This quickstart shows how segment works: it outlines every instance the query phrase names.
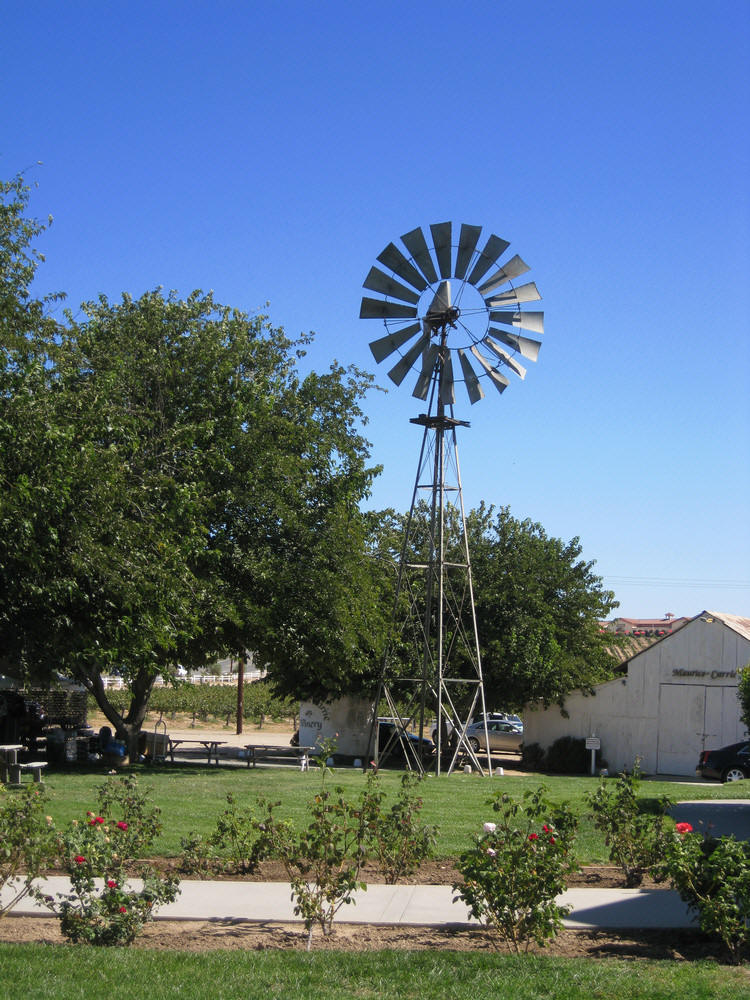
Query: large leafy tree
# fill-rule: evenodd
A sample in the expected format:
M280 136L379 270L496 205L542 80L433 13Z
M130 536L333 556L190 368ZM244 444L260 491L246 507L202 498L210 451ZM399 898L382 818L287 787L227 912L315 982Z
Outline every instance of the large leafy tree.
M601 634L600 623L616 605L613 593L604 588L591 563L582 559L579 538L567 542L548 536L541 524L514 518L507 507L496 509L483 504L467 515L467 530L483 677L488 707L520 710L527 702L562 703L570 690L589 690L593 684L610 677L616 662L608 651L613 637ZM448 507L445 518L445 560L455 568L446 573L446 591L454 612L446 617L446 650L450 650L452 676L475 677L471 638L472 626L466 579L454 569L465 560L460 518L455 507ZM425 573L403 573L399 608L395 612L389 651L389 676L421 676L425 586ZM381 588L397 579L382 567L398 564L408 524L408 539L403 561L420 568L429 561L429 509L423 504L415 509L411 521L390 511L380 513L372 535L379 557L376 561ZM437 613L436 605L432 612L433 628ZM465 697L472 697L472 690L467 687Z
M617 606L613 592L604 589L592 562L581 559L582 547L577 537L567 542L549 536L539 523L514 518L507 507L496 509L484 505L470 514L468 524L485 690L493 704L518 710L530 702L561 703L571 690L590 690L594 684L611 677L615 665L599 623Z
M356 370L333 365L327 373L301 377L296 366L305 341L291 342L265 319L222 307L198 291L185 300L156 291L113 304L103 297L56 326L24 300L34 270L8 267L3 255L3 282L10 287L0 380L0 655L38 672L59 669L86 685L120 735L134 743L144 718L154 678L181 663L196 664L215 654L257 649L281 689L303 696L331 696L367 683L377 659L377 616L364 554L365 520L358 507L372 480L359 403L370 381ZM124 673L131 691L130 707L121 715L108 700L101 676L114 668ZM28 251L37 230L23 218L24 195L17 193L8 231Z

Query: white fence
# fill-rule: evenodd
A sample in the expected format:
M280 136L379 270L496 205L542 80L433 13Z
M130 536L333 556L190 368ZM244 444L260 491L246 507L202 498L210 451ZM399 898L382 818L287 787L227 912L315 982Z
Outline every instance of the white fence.
M237 686L237 674L223 674L217 675L194 673L190 673L179 679L193 684L228 686ZM127 686L121 677L114 675L103 675L102 679L105 689L120 689ZM264 670L250 669L245 669L244 678L246 683L264 678L266 674ZM160 675L154 682L154 687L161 687L169 684Z

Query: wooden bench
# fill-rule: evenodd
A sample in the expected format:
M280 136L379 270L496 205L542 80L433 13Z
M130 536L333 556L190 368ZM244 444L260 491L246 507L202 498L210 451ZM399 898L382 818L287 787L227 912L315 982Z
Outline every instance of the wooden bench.
M213 755L215 765L218 766L218 747L224 745L226 741L222 741L209 738L205 739L190 739L184 738L174 739L169 736L169 750L171 761L174 764L174 755L176 750L182 745L189 746L201 746L207 754L207 762L210 766Z
M247 766L256 766L258 761L270 760L279 762L296 760L302 770L307 770L309 763L309 758L315 747L302 747L250 744L245 746L247 757Z
M42 771L47 765L47 761L37 761L35 762L29 762L18 765L21 771L27 771L31 772L35 783L42 783Z

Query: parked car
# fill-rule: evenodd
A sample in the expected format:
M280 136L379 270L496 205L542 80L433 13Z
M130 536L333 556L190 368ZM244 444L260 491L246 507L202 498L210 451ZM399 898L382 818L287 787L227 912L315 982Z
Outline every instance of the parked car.
M488 724L495 721L508 723L519 732L523 735L523 723L519 716L502 712L488 712L486 716ZM481 713L471 721L469 728L473 725L481 725L484 717ZM449 736L452 732L453 726L451 722L446 719L446 729ZM437 744L437 726L432 730L432 739Z
M496 751L520 753L523 742L523 730L519 731L514 724L506 721L494 720L487 722L487 732L489 739L489 751ZM466 733L469 744L474 752L486 749L485 738L485 723L481 721L472 724L467 729Z
M704 750L700 755L698 764L696 768L696 776L724 782L742 780L750 777L750 741L743 741L715 750Z
M519 716L514 714L502 712L488 712L486 718L488 723L495 721L506 722L512 725L519 731L523 731L523 723ZM483 716L480 714L474 721L478 723L482 722Z
M417 735L408 731L392 720L378 720L378 753L379 757L387 750L387 760L404 760L404 746L408 747L406 751L412 760L416 760L421 748L422 760L428 759L435 753L435 746L431 740L427 738L420 740ZM400 740L397 731L397 725L400 732Z

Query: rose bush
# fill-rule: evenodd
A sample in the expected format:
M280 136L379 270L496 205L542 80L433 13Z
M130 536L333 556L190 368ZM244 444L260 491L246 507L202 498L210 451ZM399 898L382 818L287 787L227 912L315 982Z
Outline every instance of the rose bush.
M464 880L454 884L457 896L469 906L472 916L481 921L490 933L504 942L516 953L527 950L532 940L541 945L556 935L569 908L556 904L556 897L566 889L566 876L579 868L570 851L576 835L576 820L566 806L553 808L544 796L544 787L525 793L523 803L514 802L505 792L488 801L499 815L498 822L486 822L473 847L460 855L457 866Z
M371 770L367 776L367 786L363 797L368 833L368 849L377 862L387 884L393 884L413 873L422 861L431 856L436 840L437 827L424 825L420 817L423 801L416 793L421 779L413 771L402 775L400 788L396 800L388 810L384 809L384 795L376 772Z
M604 833L605 843L610 849L610 859L622 869L628 887L638 887L642 882L644 874L651 870L662 857L667 834L664 818L672 803L667 797L660 798L656 813L645 811L638 797L641 775L639 763L636 759L632 772L620 774L614 783L609 779L602 779L596 791L586 796L596 829Z
M726 949L731 961L739 964L746 955L750 941L750 843L726 836L718 838L694 832L690 823L677 823L673 834L665 841L663 858L657 866L658 876L668 879L691 910L697 913L700 928L705 934L719 939Z
M30 892L34 880L55 860L57 851L57 839L51 817L43 815L46 792L38 786L27 786L21 790L8 790L0 784L0 890L6 889L6 903L0 906L0 918Z
M139 881L128 881L128 867L150 847L160 828L158 807L147 806L147 794L140 791L135 776L109 780L100 791L97 813L88 811L84 822L73 821L58 839L58 851L71 882L71 892L51 896L38 889L33 890L35 897L45 903L59 918L62 933L72 941L98 945L126 945L132 942L160 904L174 901L179 891L177 878L162 877L149 867L143 867Z

